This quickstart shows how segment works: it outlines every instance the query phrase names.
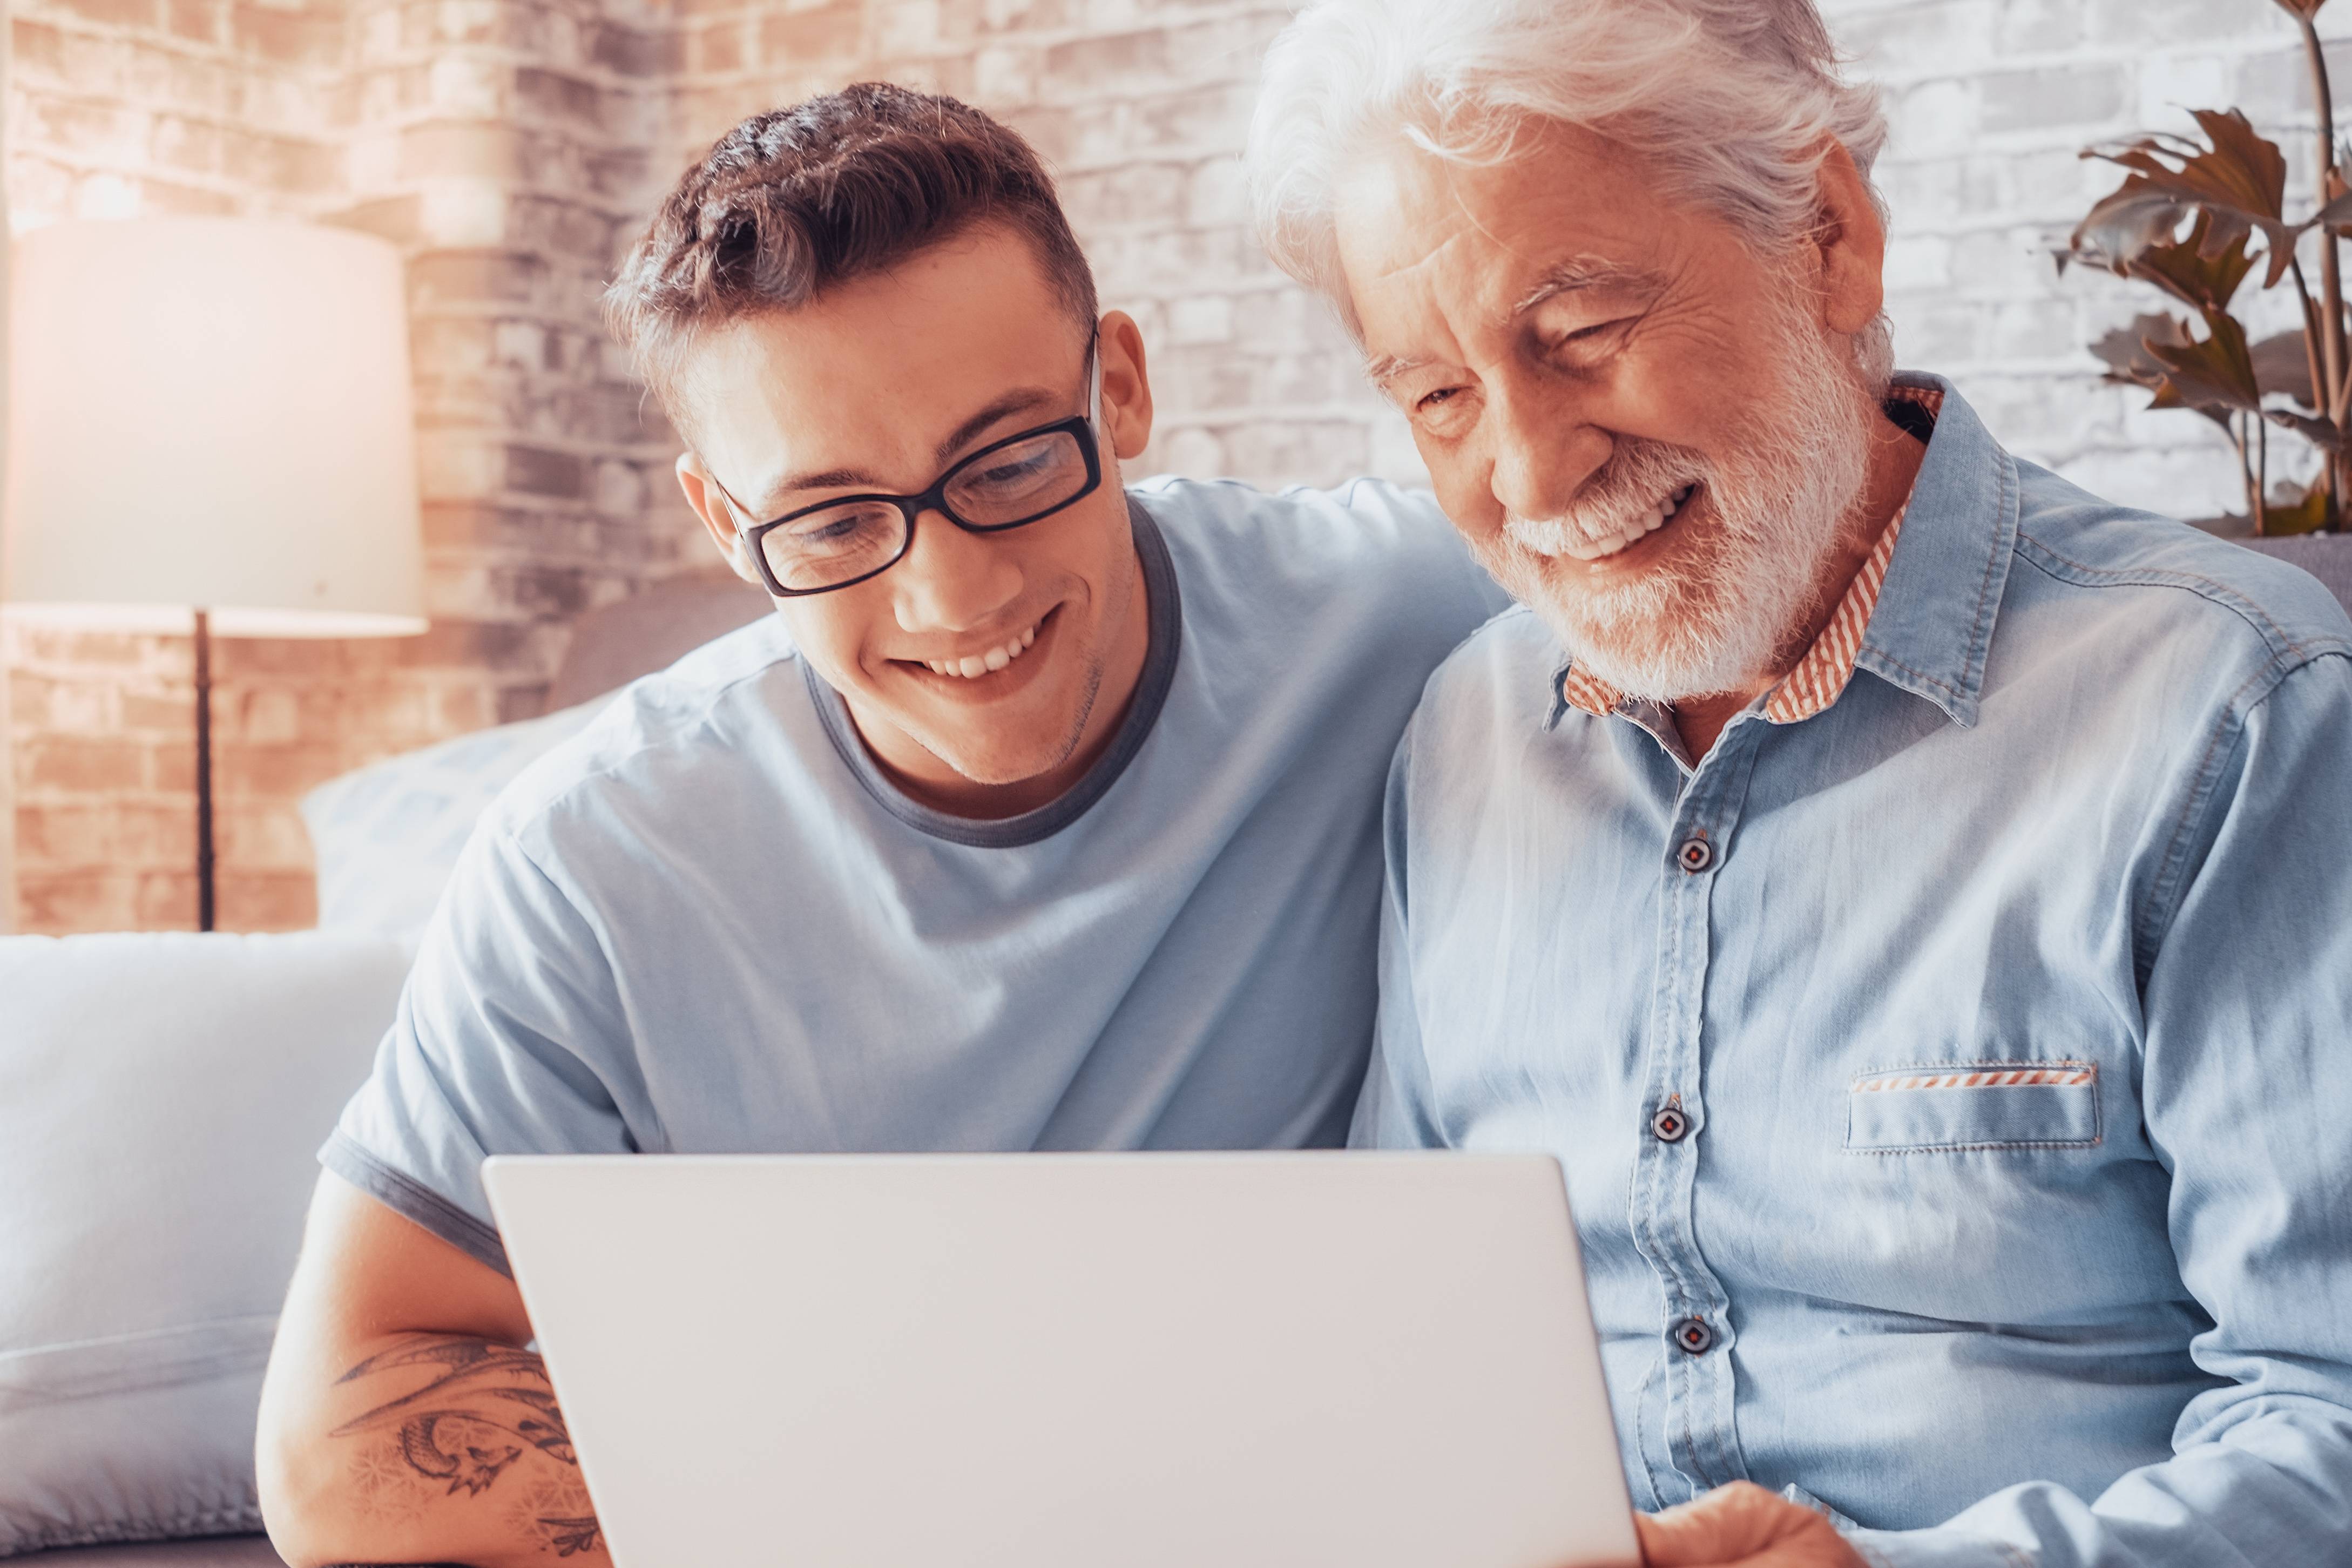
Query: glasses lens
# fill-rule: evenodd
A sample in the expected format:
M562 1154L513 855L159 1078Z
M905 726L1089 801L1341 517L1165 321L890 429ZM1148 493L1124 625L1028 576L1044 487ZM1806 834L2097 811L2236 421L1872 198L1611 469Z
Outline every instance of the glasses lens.
M770 570L783 587L799 592L836 586L881 569L894 559L905 543L906 519L897 507L883 503L851 501L792 519L768 530L760 542Z
M1033 437L982 454L955 472L944 491L950 510L966 523L980 527L1004 526L1034 519L1074 500L1087 485L1087 466L1076 436L1065 430Z

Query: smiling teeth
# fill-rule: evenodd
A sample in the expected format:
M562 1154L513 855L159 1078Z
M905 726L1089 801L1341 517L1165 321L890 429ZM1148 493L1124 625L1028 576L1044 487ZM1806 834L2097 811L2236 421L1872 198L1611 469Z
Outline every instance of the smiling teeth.
M1654 505L1652 509L1637 516L1622 533L1615 537L1570 545L1568 552L1579 561L1594 562L1610 558L1660 528L1686 501L1697 487L1694 482L1670 493Z
M925 666L938 675L964 679L972 679L1003 669L1024 653L1034 641L1038 627L1034 624L1003 644L977 654L952 660L924 660Z

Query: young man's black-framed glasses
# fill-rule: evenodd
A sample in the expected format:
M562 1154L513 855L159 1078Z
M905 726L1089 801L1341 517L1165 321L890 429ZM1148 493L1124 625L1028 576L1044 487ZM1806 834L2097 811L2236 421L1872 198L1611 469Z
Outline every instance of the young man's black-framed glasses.
M917 517L934 510L968 532L1003 532L1049 517L1098 489L1103 476L1097 430L1100 403L1100 370L1097 349L1089 345L1087 413L1009 436L963 457L919 495L859 494L835 498L757 524L745 524L745 509L713 478L767 590L775 596L805 596L847 587L877 575L902 559L911 547Z

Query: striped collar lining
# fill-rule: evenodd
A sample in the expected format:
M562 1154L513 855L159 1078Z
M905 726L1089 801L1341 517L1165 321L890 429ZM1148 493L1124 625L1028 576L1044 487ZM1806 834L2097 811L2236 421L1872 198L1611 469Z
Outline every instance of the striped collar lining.
M1874 611L1907 510L1908 500L1885 525L1867 559L1849 584L1830 621L1801 660L1767 698L1763 717L1776 724L1796 723L1815 716L1834 704L1852 679L1869 620ZM1609 717L1623 704L1623 694L1610 684L1579 670L1572 663L1561 670L1555 684L1561 701L1595 717ZM1900 385L1891 388L1889 397L1919 405L1931 421L1941 409L1942 395L1937 388Z

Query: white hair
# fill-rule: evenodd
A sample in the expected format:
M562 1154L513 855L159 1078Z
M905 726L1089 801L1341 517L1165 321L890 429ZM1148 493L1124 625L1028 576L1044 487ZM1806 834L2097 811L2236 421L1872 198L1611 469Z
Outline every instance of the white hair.
M1866 180L1887 135L1876 88L1849 81L1813 0L1320 0L1296 17L1269 49L1245 157L1258 232L1279 266L1331 300L1352 333L1361 335L1336 258L1335 187L1348 162L1376 137L1400 134L1431 153L1467 163L1506 162L1528 121L1569 123L1611 139L1645 160L1666 193L1717 213L1765 252L1787 247L1820 225L1819 169L1830 141L1842 144ZM1868 384L1883 388L1893 364L1885 318L1854 336L1854 353Z

